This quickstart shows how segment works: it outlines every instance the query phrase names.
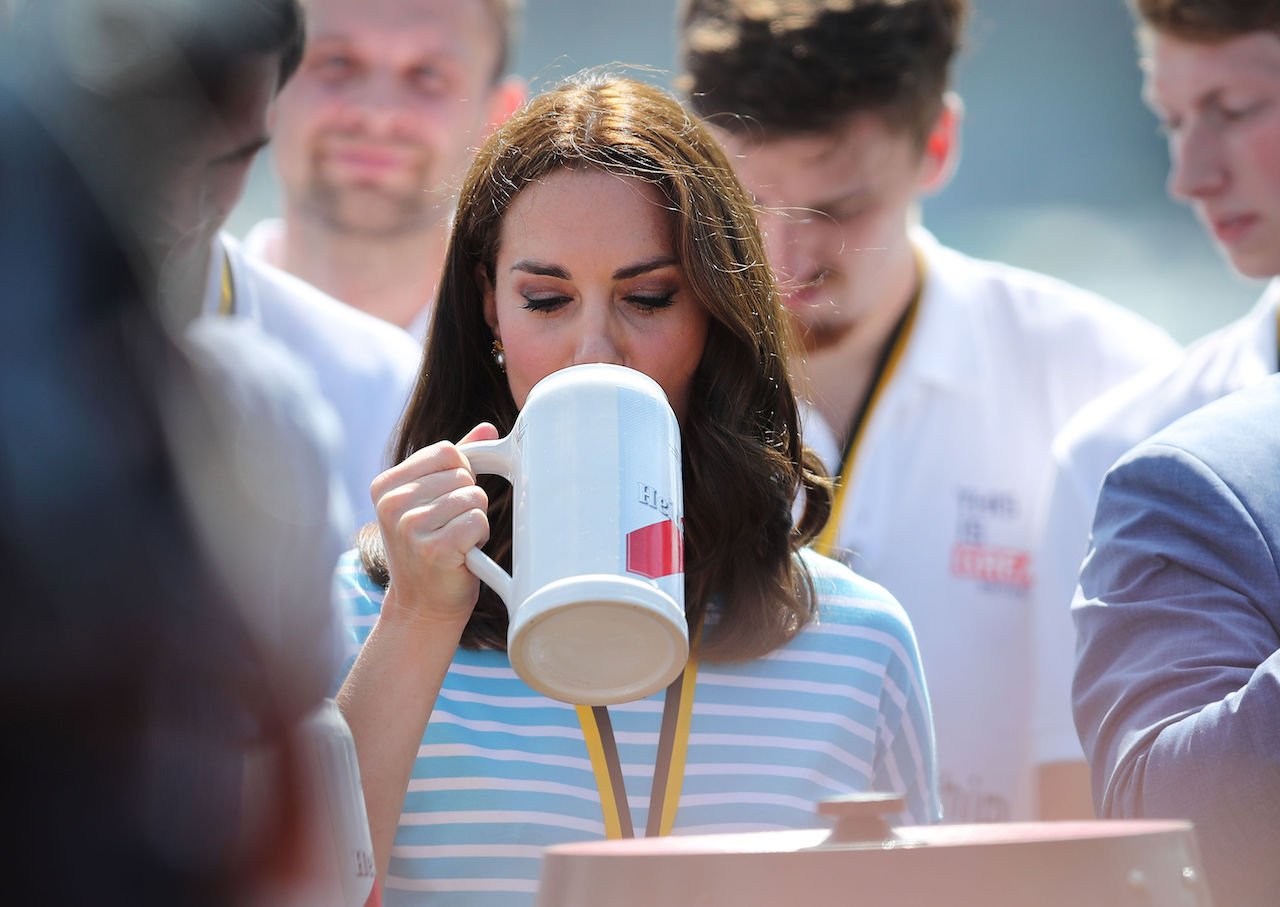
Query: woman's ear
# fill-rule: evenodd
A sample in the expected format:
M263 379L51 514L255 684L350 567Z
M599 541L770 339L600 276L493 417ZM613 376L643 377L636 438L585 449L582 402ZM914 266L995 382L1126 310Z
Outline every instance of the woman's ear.
M495 289L484 264L477 264L475 268L475 280L481 291L483 300L483 312L485 320L492 332L495 340L501 341L500 328L496 312Z

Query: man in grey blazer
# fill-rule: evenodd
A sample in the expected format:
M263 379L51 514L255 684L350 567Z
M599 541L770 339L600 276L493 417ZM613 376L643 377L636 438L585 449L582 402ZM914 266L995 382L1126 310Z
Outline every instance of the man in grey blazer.
M1221 907L1280 904L1280 859L1275 855L1280 819L1280 375L1193 412L1133 450L1109 471L1098 504L1091 551L1085 562L1073 610L1078 636L1078 657L1073 694L1076 723L1092 768L1096 804L1101 816L1190 818L1195 824L1215 902Z

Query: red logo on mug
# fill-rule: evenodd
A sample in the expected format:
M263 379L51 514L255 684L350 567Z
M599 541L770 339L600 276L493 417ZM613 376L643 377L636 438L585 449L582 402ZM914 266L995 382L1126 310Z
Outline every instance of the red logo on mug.
M653 579L683 572L683 550L681 532L674 521L666 520L630 532L627 536L627 571Z

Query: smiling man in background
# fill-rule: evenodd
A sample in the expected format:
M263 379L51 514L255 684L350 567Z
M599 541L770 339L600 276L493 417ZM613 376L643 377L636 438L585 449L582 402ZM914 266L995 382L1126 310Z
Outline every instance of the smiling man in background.
M443 260L454 199L475 146L524 100L523 83L504 75L509 63L519 4L517 0L309 0L308 48L298 73L281 94L276 111L275 159L284 194L284 218L259 224L246 240L249 250L350 305L408 330L419 342L424 338Z

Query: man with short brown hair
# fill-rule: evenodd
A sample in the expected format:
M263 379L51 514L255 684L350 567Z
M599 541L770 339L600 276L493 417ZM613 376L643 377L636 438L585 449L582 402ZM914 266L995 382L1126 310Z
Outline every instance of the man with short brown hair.
M1031 553L1052 435L1082 403L1175 348L1166 334L1124 309L1049 277L974 259L944 247L916 224L919 199L946 186L958 156L962 107L948 87L967 12L965 0L686 0L681 9L683 84L692 104L719 131L745 184L759 201L770 259L806 349L794 363L809 404L805 438L841 479L835 511L819 550L848 552L857 571L888 587L907 609L917 631L933 698L944 812L952 820L992 820L1088 814L1086 775L1065 692L1070 672L1071 634L1044 643L1064 650L1059 702L1038 714L1032 710L1041 664L1051 663L1032 646L1039 617L1030 606L1038 569Z
M1230 0L1131 0L1130 4L1140 21L1140 33L1149 39L1161 34L1187 41L1207 43L1240 37L1253 32L1280 31L1280 5L1269 2L1234 2Z

